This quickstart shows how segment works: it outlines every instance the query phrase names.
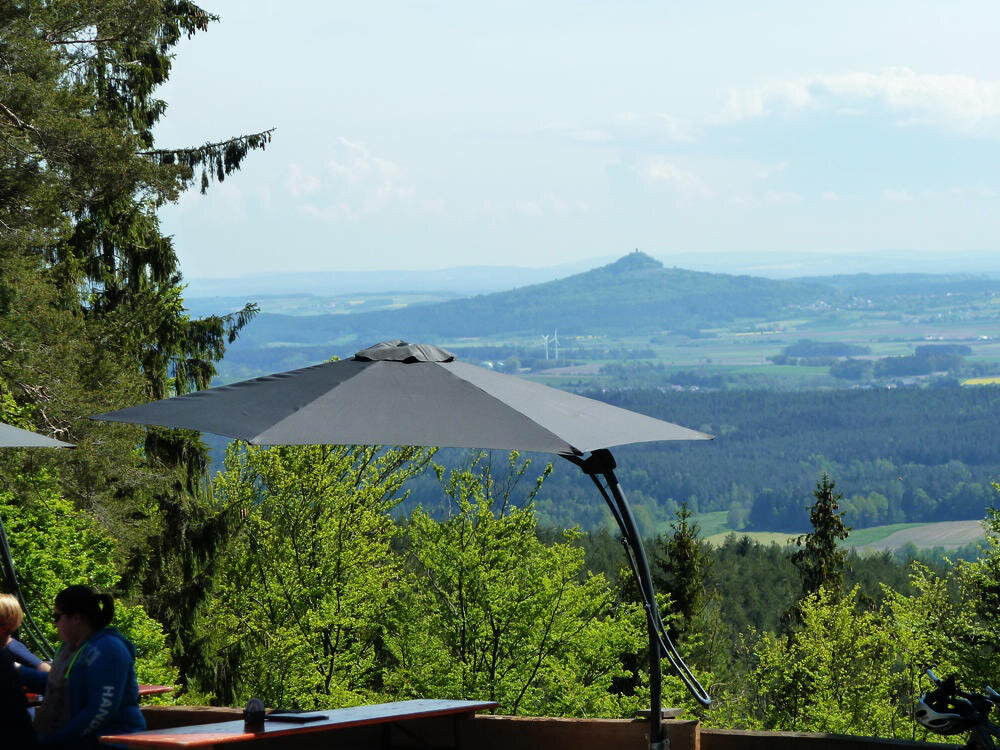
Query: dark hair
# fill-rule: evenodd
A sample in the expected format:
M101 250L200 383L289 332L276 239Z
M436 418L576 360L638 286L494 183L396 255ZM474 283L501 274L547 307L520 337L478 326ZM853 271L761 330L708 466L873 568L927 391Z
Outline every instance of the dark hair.
M79 614L85 618L93 628L98 629L104 628L112 621L114 614L114 601L110 594L98 592L90 586L84 585L72 585L59 592L55 599L56 606L63 613L69 615Z

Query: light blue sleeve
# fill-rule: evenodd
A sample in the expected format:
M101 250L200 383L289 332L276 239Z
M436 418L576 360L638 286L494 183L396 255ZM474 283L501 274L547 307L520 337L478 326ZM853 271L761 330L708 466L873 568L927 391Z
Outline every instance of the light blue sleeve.
M34 654L23 644L19 641L12 638L5 647L17 663L24 665L33 669L37 669L42 662L42 660Z

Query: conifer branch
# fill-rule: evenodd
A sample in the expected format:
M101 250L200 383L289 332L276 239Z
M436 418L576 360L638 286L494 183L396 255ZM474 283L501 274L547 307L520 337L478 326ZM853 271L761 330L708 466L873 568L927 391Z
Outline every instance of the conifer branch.
M163 165L179 164L191 170L188 180L192 180L194 171L198 166L202 167L201 182L201 192L205 193L212 178L222 183L226 176L239 169L241 162L250 150L265 149L276 129L272 128L256 133L234 137L223 141L207 143L199 147L172 149L155 149L139 152L139 155L150 157Z
M127 35L123 34L99 38L77 39L58 39L46 38L46 42L52 45L63 46L73 45L100 44L105 44L122 40Z
M29 130L39 136L39 131L31 124L20 119L17 114L0 101L0 108L9 120L13 122L15 126L22 130Z

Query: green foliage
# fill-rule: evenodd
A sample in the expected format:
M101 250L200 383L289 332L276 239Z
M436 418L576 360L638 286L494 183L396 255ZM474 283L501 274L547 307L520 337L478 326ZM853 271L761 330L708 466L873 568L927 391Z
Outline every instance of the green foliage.
M966 653L966 661L974 674L990 677L995 682L1000 675L1000 625L997 621L997 613L1000 609L1000 511L996 508L990 508L983 524L987 537L982 556L976 561L959 563L957 568L961 583L961 589L966 598L972 602L973 617L963 639ZM1000 492L1000 483L992 485L995 491Z
M641 610L633 605L615 605L613 592L603 575L582 575L583 551L572 543L576 534L568 531L563 541L545 545L535 536L536 520L531 503L544 475L516 506L510 494L529 466L513 453L507 480L499 483L481 463L441 476L452 503L450 517L438 522L422 511L415 512L406 528L410 590L386 639L395 664L386 672L386 686L394 695L434 697L461 696L499 701L503 713L542 715L593 716L626 716L642 702L636 695L618 695L613 689L616 680L631 678L621 659L641 649L645 634Z
M976 691L996 681L999 669L995 595L1000 588L1000 518L991 510L985 522L988 544L979 560L961 563L936 571L916 561L911 566L907 592L884 586L880 604L873 601L856 586L845 597L824 586L800 602L800 621L793 631L780 637L766 631L745 633L736 654L748 668L733 671L734 678L719 695L719 707L706 720L719 725L790 731L818 731L910 739L929 738L910 717L915 700L930 686L923 673L931 667L940 675L956 675L959 684ZM959 743L961 736L946 739Z
M858 586L842 597L825 588L802 599L800 625L791 633L779 636L766 632L750 632L737 644L747 669L733 672L735 679L720 693L718 709L705 718L714 725L785 731L813 731L905 739L928 738L910 716L918 696L930 686L923 673L931 666L940 674L957 674L960 683L980 688L987 680L970 663L966 644L972 622L972 601L957 595L958 571L940 575L916 563L911 570L911 594L886 589L886 596L879 606L867 606Z
M226 470L215 481L216 502L239 519L220 555L217 581L203 611L200 630L217 673L199 686L225 704L241 704L251 697L259 697L269 706L308 708L354 705L378 699L381 693L383 629L402 576L399 560L390 551L398 529L388 512L398 503L401 484L425 464L430 454L422 449L389 450L320 446L264 449L233 443L226 454Z
M756 728L860 734L868 736L893 736L903 727L903 716L894 700L898 690L895 675L897 656L891 630L877 611L858 611L857 589L842 599L823 589L803 600L801 605L802 629L788 636L763 635L753 652L756 665L748 677L753 689L741 696L746 725ZM908 721L905 729L912 729Z
M84 583L106 591L115 589L120 579L115 567L115 542L89 515L74 508L72 503L60 494L58 484L50 474L41 471L33 475L13 477L17 493L0 489L0 517L4 522L26 605L51 643L56 643L55 629L47 616L57 593L67 585ZM162 628L139 605L120 599L116 604L115 624L137 647L136 667L140 681L158 684L173 684L178 674L170 662L170 655Z

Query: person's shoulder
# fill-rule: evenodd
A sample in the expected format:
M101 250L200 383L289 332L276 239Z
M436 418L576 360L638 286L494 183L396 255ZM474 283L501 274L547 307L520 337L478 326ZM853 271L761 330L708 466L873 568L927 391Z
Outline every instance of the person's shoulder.
M132 659L134 652L134 648L116 628L104 628L93 635L83 647L87 651L80 656L90 663L101 656L112 656L123 659Z

